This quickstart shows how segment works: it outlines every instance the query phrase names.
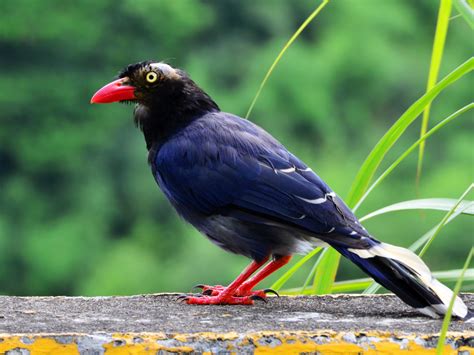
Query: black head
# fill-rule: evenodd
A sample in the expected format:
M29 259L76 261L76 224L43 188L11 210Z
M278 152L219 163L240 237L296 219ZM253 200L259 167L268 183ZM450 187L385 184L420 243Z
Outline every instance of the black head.
M185 85L185 83L190 81L188 75L183 71L173 68L167 64L159 62L147 61L129 65L120 72L118 78L124 80L123 85L129 85L134 87L134 97L131 101L152 105L156 101L162 101L162 96L168 96L181 90Z
M205 113L219 110L218 105L201 89L195 84L183 70L176 69L163 62L146 61L129 65L120 72L118 79L108 84L95 93L90 102L92 103L131 102L136 103L135 116L135 122L144 132L148 148L157 140L162 140L189 122Z

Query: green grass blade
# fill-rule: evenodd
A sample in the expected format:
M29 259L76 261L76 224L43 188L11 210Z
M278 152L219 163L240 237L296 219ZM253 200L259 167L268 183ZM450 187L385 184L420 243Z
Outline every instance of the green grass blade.
M308 17L301 25L284 46L270 67L263 80L262 81L256 94L252 101L250 106L245 116L248 119L267 81L284 54L291 45L298 37L301 33L317 15L321 12L324 7L328 4L329 0L324 0Z
M470 58L446 76L430 90L421 97L413 104L406 111L395 123L380 140L364 162L357 175L352 185L347 203L350 207L354 207L362 195L365 193L376 170L387 153L406 129L421 113L428 104L441 92L466 74L474 69L474 58ZM318 260L318 266L315 273L313 291L319 294L330 292L337 272L340 256L335 250L331 248L321 254ZM276 59L270 68L263 81L248 111L247 116L250 114L261 91L276 65L285 51L314 17L326 5L327 1L324 1L310 16L285 46ZM303 263L295 265L291 275L282 280L284 284L288 279L308 259L302 259Z
M470 103L455 112L443 120L421 137L411 146L393 163L380 175L372 185L363 192L362 196L358 198L357 204L354 206L353 211L357 210L363 202L373 190L376 187L404 160L408 155L412 153L421 142L427 139L442 128L455 119L461 115L469 110L474 108L474 103Z
M462 214L467 210L473 209L473 201L463 207L459 207L464 198L470 191L473 187L472 183L466 191L465 191L448 212L437 225L412 244L408 249L415 252L417 250L421 247L424 246L422 250L419 254L421 258L429 246L441 229L458 216ZM362 293L367 294L372 294L377 292L381 287L380 285L374 282Z
M454 0L454 5L456 9L461 15L467 23L471 28L472 29L474 29L474 1L472 0ZM470 2L471 4L468 3Z
M410 250L415 252L416 251L420 249L432 236L436 231L441 223L441 222L438 224L413 243L412 244L409 248ZM444 225L446 225L463 213L465 212L463 211L469 209L473 206L472 205L468 205L468 206L456 210L456 212L451 215L444 223Z
M443 354L445 346L445 342L446 336L451 318L452 310L453 309L455 300L460 290L463 280L465 271L466 271L470 263L474 250L474 248L471 248L470 252L465 262L462 273L456 283L451 300L443 321L437 346L436 351L438 355Z
M327 248L324 252L320 257L319 264L316 270L313 285L313 289L315 294L323 294L330 293L333 283L334 283L340 259L340 255L337 251L332 248Z
M340 254L331 247L327 253L323 253L320 257L321 258L320 265L316 271L315 277L316 289L317 294L327 293L331 291L332 283L334 282L340 260ZM367 197L370 192L374 188L387 176L391 173L399 163L415 149L420 142L426 139L450 122L463 113L474 107L474 103L467 105L454 113L441 122L428 132L416 142L385 171L364 194L354 208L354 212L359 207L361 202ZM350 202L348 206L353 207ZM398 123L397 122L392 128ZM474 60L472 62L474 65ZM375 172L375 169L372 174Z
M316 294L321 294L331 292L332 284L334 282L340 260L340 254L330 248L327 252L322 253L318 262L319 266L316 270L314 283L315 285L313 289L315 290ZM440 129L463 113L474 107L474 103L471 103L457 111L442 121L434 127L416 142L395 161L370 187L364 194L359 201L354 210L364 201L368 194L390 174L400 162L404 160L418 145L422 141L428 138ZM378 285L374 283L370 288L365 291L369 292L375 292ZM463 211L470 211L472 208Z
M362 279L357 279L335 282L332 288L332 293L341 293L348 292L361 291L365 289L369 286L373 284L373 279L369 278L360 278ZM433 272L433 276L440 281L444 282L448 282L457 281L457 280L461 274L462 268L453 270ZM467 269L464 276L464 281L474 281L474 269Z
M303 290L302 287L295 287L297 288L293 288L281 290L279 292L280 295L314 295L314 292L310 289Z
M359 279L343 281L335 282L332 287L331 289L331 293L342 293L360 291L365 289L371 285L373 281L371 278L362 278L364 279Z
M451 0L441 0L439 10L433 46L427 85L427 92L433 88L437 81L438 76L444 50L444 47L449 23L449 19L451 14L452 4ZM420 138L427 132L428 127L431 103L428 103L423 112L420 134ZM421 177L422 165L425 145L425 141L422 141L419 147L419 152L417 170L417 185Z
M441 281L447 282L456 281L458 280L460 276L463 271L463 269L453 269L455 270L442 271L434 272L433 275L436 278ZM474 269L467 269L464 273L464 281L474 281Z
M342 293L359 291L363 290L374 281L370 278L362 278L358 279L335 282L331 290L331 293ZM462 273L463 269L454 269L456 270L441 271L433 272L433 276L440 281L445 282L450 282L457 281ZM314 291L311 289L305 289L302 287L279 290L281 294L290 295L315 295ZM464 280L463 289L468 290L474 286L474 269L467 269L464 275ZM470 284L466 285L466 281L470 281Z
M474 69L474 58L471 57L445 77L407 109L407 110L384 135L379 141L373 149L362 165L352 185L347 201L346 201L350 207L354 206L367 189L374 175L376 170L387 153L393 145L399 138L410 124L415 120L429 103L441 92L466 74Z
M362 222L374 217L384 214L397 211L419 209L426 209L433 210L448 211L452 209L458 201L454 199L440 198L431 198L429 199L424 199L410 200L397 203L390 205L372 212L363 217L359 219ZM458 209L462 209L464 214L474 215L474 205L473 201L463 200L459 205ZM467 210L463 208L468 207Z
M308 286L315 275L317 269L321 260L321 258L318 258L315 262L303 285L302 287L302 291L305 291Z
M439 224L435 231L425 244L419 254L420 258L421 257L425 254L429 247L432 243L441 230L446 224L446 222L451 215L453 215L458 207L464 199L470 192L474 187L474 184L471 184L466 190L460 197L457 202L448 213L444 216L442 220Z
M297 270L315 255L320 252L322 248L320 247L314 249L309 253L307 254L296 263L286 272L276 281L274 283L270 288L275 290L279 290Z

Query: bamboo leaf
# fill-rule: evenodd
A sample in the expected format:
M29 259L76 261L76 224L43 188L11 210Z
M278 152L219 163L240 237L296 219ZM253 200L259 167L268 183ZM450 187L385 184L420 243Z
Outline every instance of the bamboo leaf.
M444 46L448 29L450 15L451 13L452 4L451 0L441 0L439 10L433 46L427 85L427 92L433 88L437 81L438 76L444 50ZM423 112L420 134L420 138L427 132L428 127L431 103L428 103ZM425 145L425 141L422 141L419 147L419 153L417 169L417 185L421 177L422 165Z
M353 183L348 197L347 202L350 207L354 206L367 189L374 175L376 170L387 153L407 128L420 114L426 106L429 103L441 92L449 86L474 69L474 59L472 57L465 62L446 76L437 84L414 103L405 112L384 135L379 141L373 149L362 165Z

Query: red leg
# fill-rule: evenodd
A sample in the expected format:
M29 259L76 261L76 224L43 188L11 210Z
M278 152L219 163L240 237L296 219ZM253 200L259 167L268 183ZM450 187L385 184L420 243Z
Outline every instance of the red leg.
M236 294L239 295L247 295L251 294L259 296L265 298L265 291L252 291L253 288L261 281L280 268L287 264L290 260L292 256L288 255L289 256L283 256L273 260L269 263L256 274L251 278L241 284L238 288Z
M266 263L269 257L267 257L260 261L253 261L232 283L228 286L221 289L220 287L216 288L220 291L217 295L211 296L201 296L195 297L187 296L183 299L189 304L253 304L253 300L248 297L235 297L234 295L239 286L243 284L253 273ZM207 289L212 289L212 287L207 287Z

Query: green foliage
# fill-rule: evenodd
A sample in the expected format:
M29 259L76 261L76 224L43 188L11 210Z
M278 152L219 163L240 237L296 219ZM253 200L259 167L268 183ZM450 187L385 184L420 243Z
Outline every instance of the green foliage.
M424 151L425 140L436 131L461 114L474 107L473 103L467 105L451 115L427 133L428 121L431 103L436 97L450 85L470 72L474 69L474 57L470 58L435 85L442 56L451 6L451 0L441 0L440 8L428 83L428 92L411 105L408 109L383 136L372 150L362 165L352 185L347 201L348 206L356 211L369 193L401 162L418 146L420 147L417 174L417 178L420 177ZM393 146L400 138L408 127L418 116L423 111L423 119L420 139L416 142L393 163L369 189L369 185L377 169ZM331 292L338 268L341 255L334 250L330 248L320 255L310 274L315 273L313 294L323 294ZM424 254L445 223L472 188L471 185L440 223L427 241L420 253L420 257ZM376 292L379 286L374 283L364 292L371 293ZM281 56L281 52L264 79L263 84L267 80L269 75ZM293 41L299 34L298 32L292 37ZM256 99L261 91L262 85L257 93ZM302 289L304 291L306 286L306 282Z
M437 81L438 76L444 49L445 41L448 29L450 14L451 14L452 2L451 0L441 0L439 10L438 17L434 39L433 47L427 85L427 91L429 91L433 88ZM427 132L428 127L431 104L430 102L424 109L421 127L420 136L422 136ZM424 140L419 147L419 153L417 171L417 180L418 184L421 176L422 164L425 146Z
M267 81L271 75L274 69L278 64L284 54L295 40L297 39L302 32L321 11L328 4L329 0L323 0L323 2L313 11L292 36L284 46L270 67L261 83L257 92L244 118L248 118L251 113L256 102Z
M431 245L434 240L444 227L455 218L464 213L470 213L474 205L474 201L465 201L464 198L469 194L473 187L473 184L471 184L456 201L452 203L450 208L443 218L436 226L426 233L408 248L411 250L416 252L420 247L421 249L418 254L421 258L423 256ZM363 292L368 294L375 293L382 287L375 282L371 282L373 283Z
M302 258L296 263L277 280L271 287L271 289L278 290L288 281L301 266L309 260L315 255L321 251L321 248L316 248Z
M472 0L455 0L454 5L459 13L463 17L466 22L471 28L472 29L474 29L474 1Z
M358 292L366 290L374 284L372 278L363 278L344 281L339 281L334 283L331 289L331 293L339 293ZM444 283L454 283L458 281L462 275L463 269L456 269L454 270L433 272L433 276L440 281ZM314 289L303 287L297 287L295 288L287 289L280 291L281 294L290 295L314 295ZM469 281L472 286L474 279L474 269L466 269L463 277L463 281ZM464 287L468 291L472 291L473 287Z
M471 248L460 275L456 283L450 302L448 309L444 317L442 327L440 331L440 336L437 345L436 351L437 355L441 355L444 353L445 343L446 336L450 322L455 300L457 296L460 291L463 280L467 269L469 265L474 252L474 248Z
M426 242L420 252L419 255L421 257L425 254L428 249L441 230L445 225L447 220L454 214L459 207L461 207L461 203L463 202L465 197L470 193L474 186L474 184L471 184L464 193L460 196L458 200L443 218L437 227L435 231Z
M248 0L174 1L156 0L124 1L102 0L61 1L1 0L0 5L0 108L0 294L78 294L97 295L168 291L187 291L198 282L226 284L248 261L220 250L184 223L177 216L156 187L147 165L144 141L131 122L132 108L120 105L89 106L89 99L96 89L110 80L126 64L147 59L163 60L185 69L227 111L244 116L263 76L281 48L317 5L313 0L258 2ZM364 0L360 1L333 1L309 24L278 63L250 118L269 131L313 168L340 195L344 197L365 155L415 98L422 96L430 55L438 3L432 1ZM473 176L467 162L472 162L471 121L461 117L433 137L424 157L424 176L419 198L459 196L461 187L471 184ZM377 237L392 244L409 245L440 219L436 211L425 214L399 211L368 220L366 226ZM458 268L473 240L468 231L473 222L464 215L443 229L443 237L435 241L424 258L437 270ZM364 203L359 212L363 214L400 201L413 199L416 156L406 159ZM471 55L473 47L463 17L451 21L440 73L442 78ZM431 109L432 120L445 117L471 101L472 75L462 79L442 93ZM306 283L309 290L314 288L315 263L303 263L311 277L296 272L284 287ZM416 137L416 131L408 129L387 157L395 160ZM338 279L362 277L352 265L341 262Z
M414 151L417 147L427 139L446 125L458 117L463 113L473 108L474 108L474 102L465 106L452 114L443 120L434 127L429 131L427 132L414 143L389 166L374 182L371 186L366 189L364 193L359 199L357 203L354 208L355 211L364 201L371 192L377 186L402 162L407 158L410 153Z
M382 214L390 212L406 210L411 209L421 209L449 211L457 205L457 201L453 199L443 199L435 198L433 199L424 199L405 201L401 202L382 208L367 215L358 220L362 222L366 220ZM474 203L470 201L461 201L460 205L457 207L464 212L462 213L470 214L470 215L474 214ZM468 208L465 211L464 208Z
M377 169L386 155L392 147L403 134L408 127L431 102L438 95L450 85L474 69L474 58L470 58L448 75L413 104L407 110L384 135L370 153L359 170L348 197L347 202L349 206L355 208L355 206L367 189Z

